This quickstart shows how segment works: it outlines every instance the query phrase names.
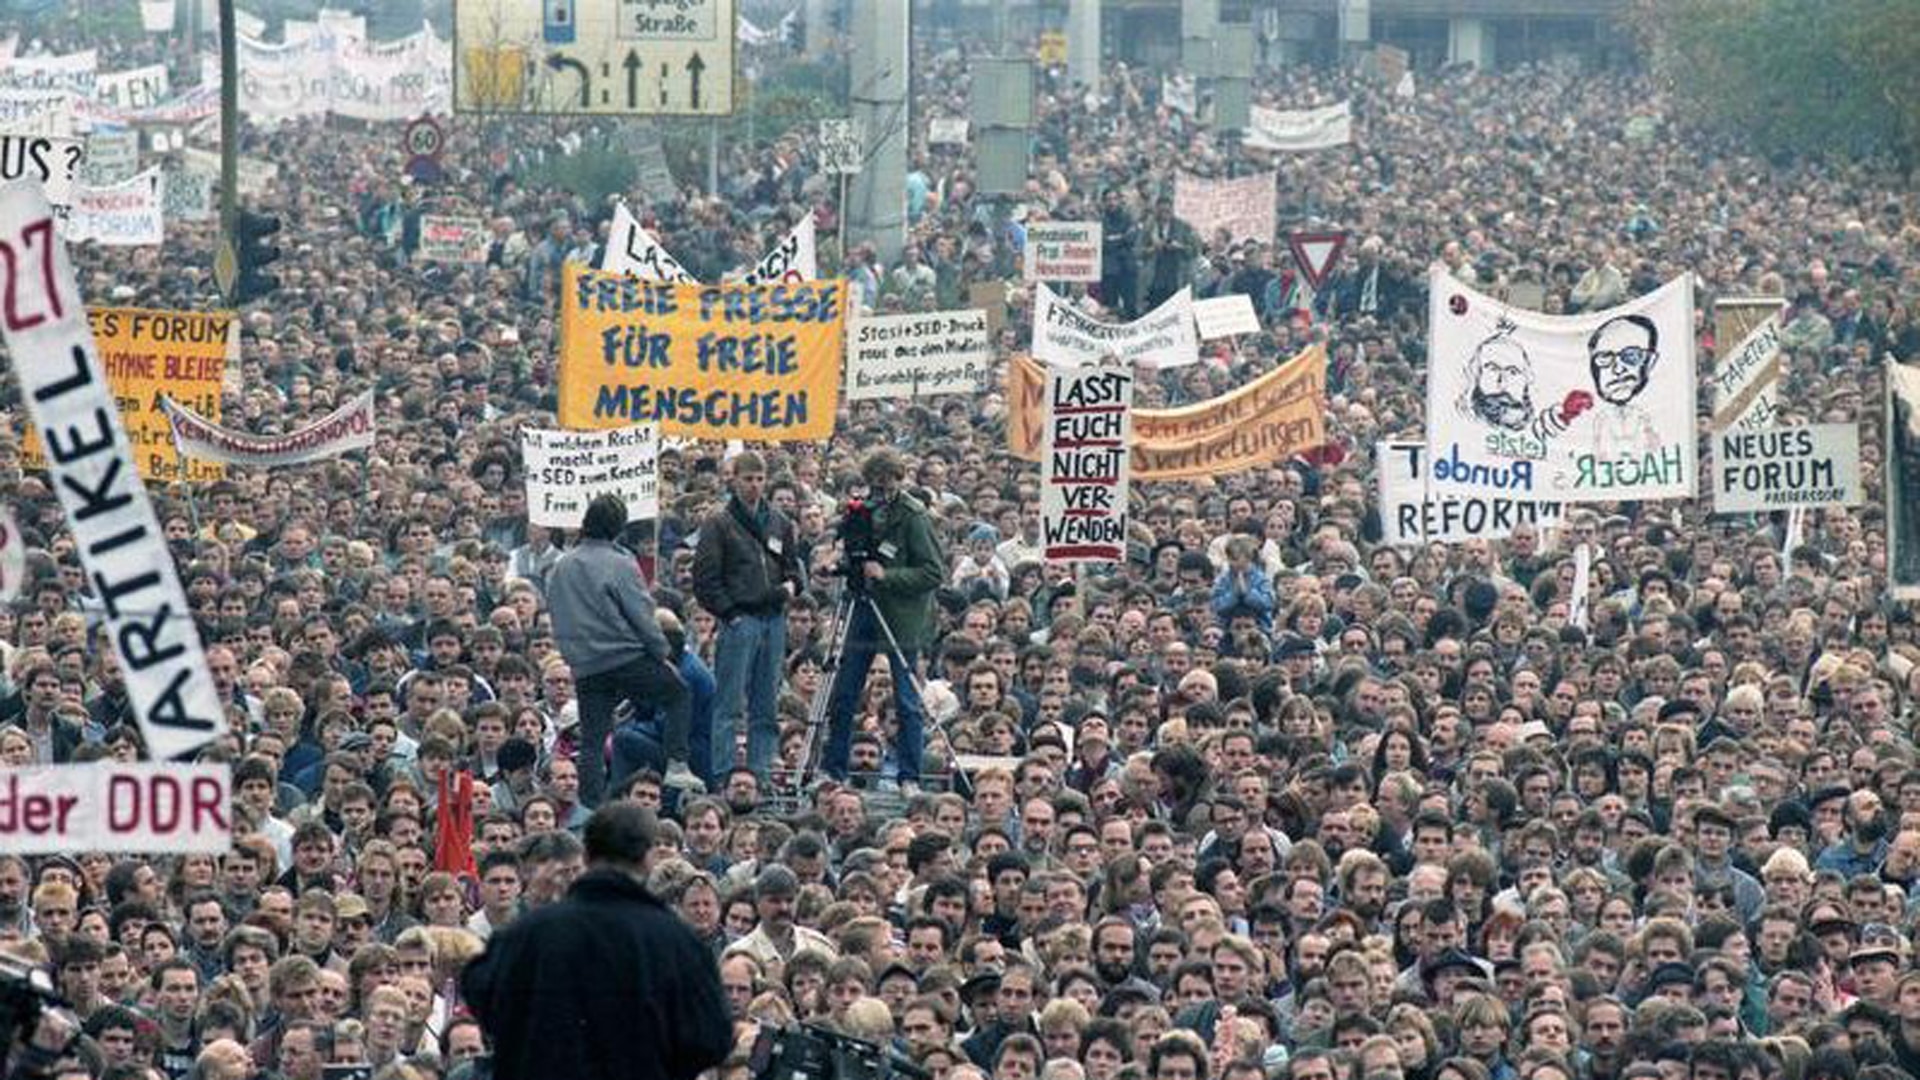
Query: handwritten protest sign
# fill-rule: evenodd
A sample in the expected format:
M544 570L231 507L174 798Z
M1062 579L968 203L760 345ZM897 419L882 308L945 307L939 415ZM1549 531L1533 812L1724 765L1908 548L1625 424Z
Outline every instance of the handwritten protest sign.
M1328 106L1298 110L1277 110L1255 105L1249 109L1250 123L1242 141L1245 148L1266 151L1300 152L1328 148L1347 144L1352 141L1350 104L1344 101Z
M938 394L976 392L990 376L993 366L986 313L977 309L906 315L863 317L855 321L850 332L847 371L847 396L849 400L908 398Z
M426 215L421 218L420 255L425 260L467 263L485 263L491 246L492 236L481 219L473 218Z
M1243 294L1232 294L1197 301L1193 305L1193 312L1200 339L1205 340L1259 333L1262 328L1250 297Z
M1714 404L1713 426L1716 431L1736 430L1755 431L1774 425L1779 408L1778 393L1783 370L1779 352L1785 302L1776 298L1734 298L1717 301L1714 308L1717 352L1712 378Z
M1430 542L1457 542L1471 538L1500 539L1510 536L1517 525L1528 524L1543 526L1559 523L1562 505L1492 493L1458 495L1429 492L1424 468L1425 442L1409 440L1376 442L1376 456L1383 541L1395 545L1418 545Z
M1057 222L1033 222L1027 229L1024 257L1024 278L1029 281L1099 281L1102 267L1102 225L1098 222Z
M81 140L46 136L0 134L0 183L24 179L38 182L49 201L59 213L67 213L72 201L74 185L85 154L85 147Z
M560 424L571 429L602 429L656 421L665 435L722 440L817 441L832 435L844 348L848 292L841 281L709 286L644 281L635 277L589 270L568 264L562 291L559 409Z
M62 231L68 242L93 241L103 246L150 246L162 244L164 237L164 174L156 166L125 182L104 187L75 185L72 204Z
M140 477L166 482L182 478L182 466L161 397L171 397L217 423L221 412L221 387L234 317L230 312L206 313L123 308L90 308L87 314L107 381L118 404ZM221 479L225 468L216 462L194 461L189 464L184 478L196 481ZM45 456L35 433L30 428L23 443L23 456L29 467L45 468Z
M76 138L82 135L87 125L76 111L77 98L63 90L27 89L0 86L0 130L15 135L41 135L59 138Z
M1271 243L1274 237L1277 209L1277 176L1273 171L1231 179L1209 179L1183 173L1177 177L1174 198L1174 215L1192 226L1202 239L1210 241L1223 229L1237 243L1249 240Z
M97 75L93 95L99 102L118 109L146 109L154 107L167 99L169 92L169 73L166 64L155 64L121 72Z
M213 194L213 178L207 174L183 170L167 170L163 186L163 211L165 220L185 223L211 221L215 215L215 206Z
M1198 339L1192 311L1191 289L1182 289L1151 312L1132 322L1121 324L1106 323L1091 316L1041 283L1036 288L1033 328L1033 356L1044 363L1069 366L1096 363L1115 356L1145 368L1162 368L1193 364L1198 358Z
M95 126L85 140L85 151L80 173L83 183L95 186L106 186L124 182L139 172L140 144L139 132L127 127L119 126L111 127Z
M1305 348L1279 367L1226 394L1180 409L1133 409L1131 478L1141 482L1220 475L1267 464L1316 447L1325 441L1326 356L1323 344ZM1010 453L1025 460L1040 460L1046 415L1046 368L1029 357L1017 355L1009 362L1007 380L1008 437Z
M1126 549L1131 404L1134 378L1132 369L1122 364L1050 369L1046 375L1047 413L1041 501L1044 558L1051 562L1120 562Z
M159 404L169 420L176 447L186 458L249 466L287 466L328 459L355 450L370 450L375 444L374 394L370 389L310 425L279 435L259 435L230 429L201 416L186 406L162 396Z
M1712 471L1714 510L1717 514L1759 513L1775 510L1829 505L1858 506L1864 499L1860 465L1859 429L1853 422L1781 428L1723 430L1714 437L1715 458Z
M587 506L595 498L606 493L620 496L626 505L629 521L651 520L658 515L657 467L660 439L656 426L645 424L630 427L588 432L528 428L522 430L522 452L525 465L529 522L546 527L579 529Z

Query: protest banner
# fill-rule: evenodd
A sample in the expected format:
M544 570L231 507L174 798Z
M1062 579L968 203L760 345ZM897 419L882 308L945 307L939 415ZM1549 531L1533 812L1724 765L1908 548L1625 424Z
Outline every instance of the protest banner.
M91 186L105 186L123 183L139 172L140 148L140 132L124 126L103 126L95 125L86 138L84 156L80 172L80 181Z
M1456 543L1470 538L1502 539L1511 535L1515 527L1523 524L1544 527L1558 524L1563 513L1560 504L1490 494L1468 495L1431 494L1425 479L1425 442L1409 441L1382 441L1375 444L1383 542L1395 545L1416 545L1432 542Z
M1131 476L1137 482L1217 476L1272 463L1319 446L1325 439L1326 356L1324 346L1317 344L1302 350L1281 366L1229 392L1192 406L1170 409L1133 409ZM1023 460L1040 460L1046 411L1046 368L1028 356L1015 355L1009 363L1006 389L1009 451Z
M1712 475L1714 513L1721 514L1755 513L1829 505L1854 506L1864 501L1860 465L1859 431L1855 423L1836 423L1803 426L1723 430L1715 433Z
M832 435L840 382L848 299L845 284L839 281L709 286L654 282L567 265L561 295L561 345L558 376L560 424L570 429L601 429L657 421L664 435L724 440L819 441Z
M1182 74L1162 75L1161 86L1161 98L1164 105L1191 118L1197 114L1199 97L1196 80L1190 75Z
M38 135L59 138L77 138L83 134L89 123L76 110L77 98L63 90L41 90L0 87L0 130L13 135Z
M1779 410L1778 393L1783 370L1779 349L1785 302L1774 298L1743 298L1718 301L1715 305L1716 360L1712 374L1713 404L1712 428L1717 432L1730 430L1755 431L1774 425Z
M603 494L617 494L626 505L629 522L652 520L658 516L658 456L661 444L657 427L651 423L597 431L571 431L525 428L521 433L529 522L549 528L579 529L589 502Z
M1198 340L1193 318L1191 288L1184 288L1138 320L1122 324L1105 323L1085 313L1041 283L1036 288L1033 322L1033 356L1048 365L1074 366L1101 362L1110 356L1146 368L1164 368L1192 364L1198 360Z
M1050 368L1046 375L1046 434L1042 465L1041 500L1043 558L1055 563L1120 562L1125 556L1127 539L1130 429L1134 374L1126 364L1103 364L1069 368Z
M0 134L0 182L23 180L37 181L48 200L60 214L69 212L80 165L84 159L85 148L81 140L43 136Z
M492 243L492 235L484 221L478 218L423 215L420 226L420 257L427 260L479 264L485 263Z
M221 408L221 391L234 317L231 313L202 313L123 308L90 308L86 315L98 350L99 364L117 401L140 478L166 482L178 480L207 481L224 478L224 467L211 461L192 462L183 467L161 399L171 397L218 421ZM23 459L32 467L46 467L46 458L38 439L30 429L22 445Z
M852 322L849 338L846 387L847 400L895 399L954 393L975 393L984 387L994 368L986 313L977 309L916 314L860 317Z
M1100 222L1049 221L1030 223L1027 227L1024 254L1024 279L1030 281L1099 281L1102 267L1102 226Z
M169 97L169 74L166 64L155 64L121 72L97 75L95 83L93 99L116 109L145 109L154 107Z
M1249 110L1250 126L1242 138L1243 147L1262 151L1301 152L1337 147L1351 142L1351 116L1349 102L1343 101L1329 106L1298 110L1276 110L1253 105Z
M599 270L612 273L631 274L648 281L700 284L636 218L624 203L617 205ZM728 272L723 278L724 283L755 284L812 280L817 274L816 224L809 213L775 246L750 267Z
M969 119L964 117L937 117L929 119L927 141L929 145L966 145L969 139L970 123Z
M268 187L278 178L278 164L241 155L237 162L237 193L250 198L266 194ZM218 151L208 151L188 146L183 153L184 163L188 171L217 178L221 171L221 159Z
M1571 316L1548 315L1512 308L1455 280L1442 265L1431 269L1427 408L1429 487L1446 494L1497 494L1557 502L1591 502L1694 497L1697 488L1692 275L1682 275L1655 291L1608 310Z
M26 553L28 544L20 530L16 516L11 506L0 505L0 604L7 604L19 597L27 577Z
M164 174L156 166L122 183L101 187L75 184L71 208L63 223L63 235L68 242L92 241L103 246L154 246L164 241Z
M1205 340L1259 333L1262 328L1250 297L1243 294L1242 293L1193 301L1193 313L1199 338Z
M101 762L35 765L0 771L0 852L16 855L104 852L119 854L224 854L231 846L231 765L224 763Z
M165 220L184 223L212 221L217 214L213 194L213 178L203 173L181 170L166 170L163 188L163 212Z
M1236 244L1250 239L1270 244L1274 238L1277 210L1277 172L1267 172L1230 179L1209 179L1182 172L1176 178L1174 197L1174 215L1192 226L1202 240L1210 242L1224 229Z
M161 410L167 418L175 447L184 458L226 464L265 467L295 465L336 457L355 450L369 450L375 445L374 394L369 389L310 425L280 435L256 435L224 427L164 395L159 400Z
M452 111L452 44L439 38L430 27L395 41L373 42L346 20L330 21L307 24L287 20L284 43L273 44L246 35L236 38L242 107L249 118L268 127L288 120L334 114L366 122L398 122L424 115L447 115ZM220 77L203 75L203 84L218 86Z
M8 297L7 317L0 321L11 356L35 359L12 365L34 434L48 448L48 484L60 498L82 567L100 604L101 629L112 644L148 754L156 760L180 758L224 737L229 727L220 695L207 668L194 619L157 517L137 474L136 463L96 349L95 335L64 244L57 238L52 208L35 186L0 185L0 247L11 256L0 260L0 294Z
M89 49L67 54L9 58L0 68L0 87L21 90L56 91L82 101L93 99L98 70L98 50Z
M1886 434L1886 455L1884 503L1886 508L1889 591L1895 600L1920 600L1920 371L1889 359L1883 366L1885 381L1884 419Z

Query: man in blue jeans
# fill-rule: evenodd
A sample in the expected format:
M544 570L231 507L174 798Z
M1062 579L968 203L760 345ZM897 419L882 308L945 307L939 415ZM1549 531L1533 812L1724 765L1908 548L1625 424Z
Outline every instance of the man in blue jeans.
M732 769L744 702L749 766L766 783L778 744L777 694L785 662L786 604L803 589L793 524L766 500L767 468L760 454L747 450L731 460L731 493L723 505L701 523L693 567L693 589L696 599L718 622L714 677L718 687L713 712L708 783L717 789Z
M829 703L830 730L822 768L833 779L847 779L853 721L874 657L887 654L900 729L894 755L903 789L916 790L920 779L925 716L916 679L918 655L928 644L934 628L933 596L944 579L945 560L939 548L926 506L900 489L906 472L897 453L884 448L874 451L861 465L872 519L871 539L859 542L869 550L846 552L850 561L848 589L856 594ZM866 531L842 529L844 534Z
M582 806L599 806L607 780L605 749L616 708L622 700L658 708L664 717L665 784L687 790L704 791L704 786L687 765L691 702L685 685L669 658L670 649L656 618L654 600L642 581L635 556L617 542L627 522L627 507L617 495L595 497L584 514L580 542L555 564L547 586L556 644L575 676L580 715L579 764Z

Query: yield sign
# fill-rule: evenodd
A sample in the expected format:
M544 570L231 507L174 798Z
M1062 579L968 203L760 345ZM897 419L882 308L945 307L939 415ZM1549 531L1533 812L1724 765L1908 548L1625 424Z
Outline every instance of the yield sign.
M1322 289L1342 253L1348 238L1346 232L1302 232L1289 234L1288 245L1298 268L1316 292Z

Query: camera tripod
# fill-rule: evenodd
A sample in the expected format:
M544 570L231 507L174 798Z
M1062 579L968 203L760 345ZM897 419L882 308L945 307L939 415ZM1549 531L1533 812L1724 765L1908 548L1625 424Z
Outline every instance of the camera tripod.
M822 735L832 721L830 714L834 689L838 683L852 620L856 611L865 608L880 628L889 651L885 654L895 678L905 677L920 697L922 704L922 738L935 733L945 742L945 735L934 723L925 705L925 682L911 666L903 663L904 672L895 670L894 657L904 658L904 653L889 622L864 584L843 580L835 599L834 611L829 625L828 650L822 662L823 679L810 704L799 768L794 777L793 794L802 797L820 770L824 753Z

